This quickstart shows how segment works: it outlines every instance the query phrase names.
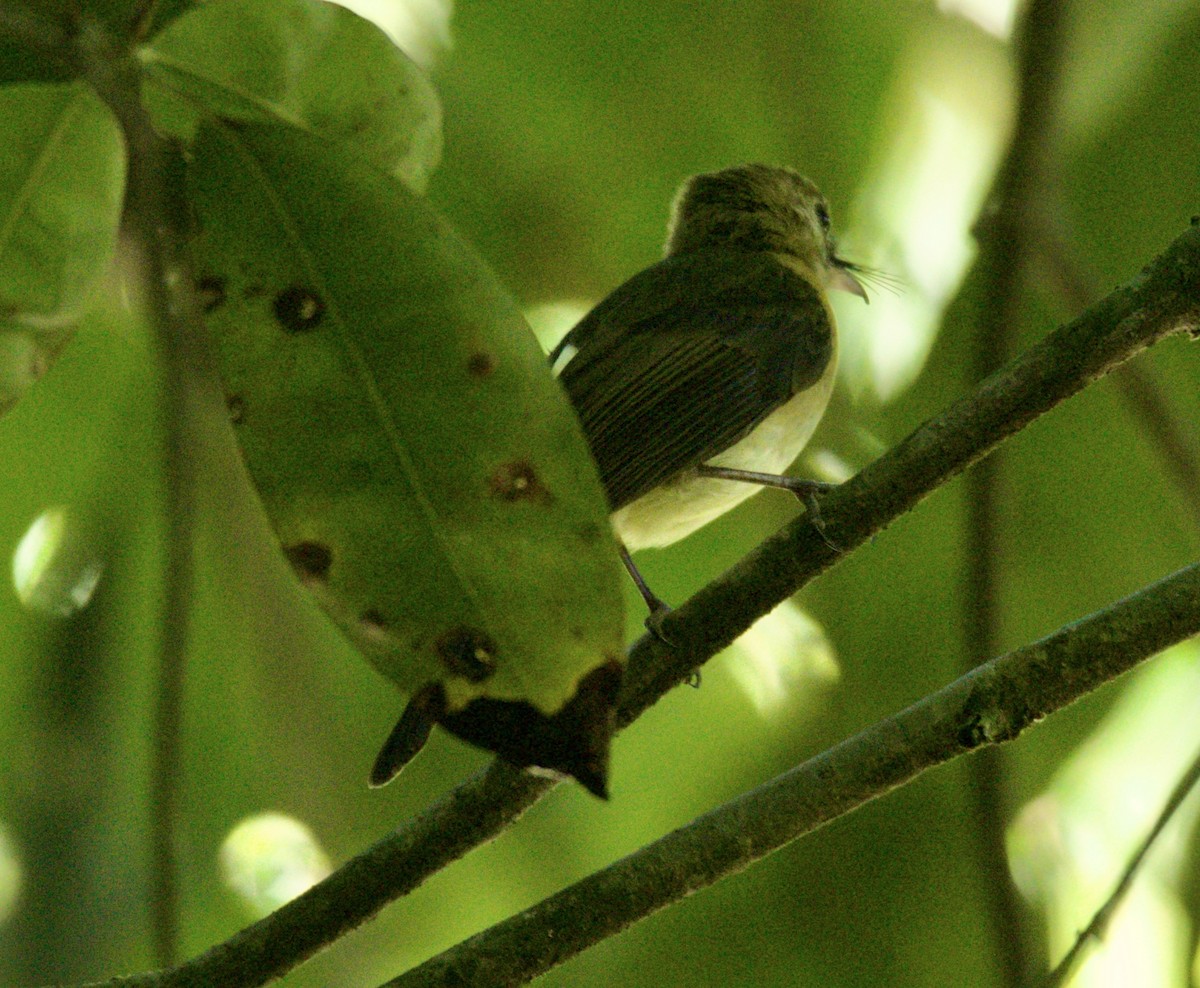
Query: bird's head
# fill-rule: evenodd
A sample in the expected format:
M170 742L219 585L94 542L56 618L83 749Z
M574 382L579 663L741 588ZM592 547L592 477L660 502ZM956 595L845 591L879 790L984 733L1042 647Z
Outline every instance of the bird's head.
M768 251L785 255L802 264L828 288L838 288L866 298L866 293L853 273L857 268L837 255L827 203L814 184L790 168L758 164L749 164L691 177L683 184L675 198L665 251L668 256L702 249L725 248L753 251Z

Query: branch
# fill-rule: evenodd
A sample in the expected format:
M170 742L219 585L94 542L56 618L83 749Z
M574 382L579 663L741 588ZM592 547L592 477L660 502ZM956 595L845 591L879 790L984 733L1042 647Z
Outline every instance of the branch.
M753 623L937 489L1046 412L1162 338L1175 333L1200 333L1200 223L1196 222L1138 276L1035 345L942 414L924 424L873 463L821 499L821 509L828 543L801 515L665 618L663 629L672 645L646 634L632 647L619 714L621 725L628 724L669 689L687 679L695 668L730 644Z
M899 713L517 915L465 941L388 983L381 988L438 988L445 985L498 987L522 984L670 904L748 866L795 839L946 762L976 748L1013 740L1032 724L1114 678L1164 648L1200 632L1200 562L1046 638L989 662Z
M1184 233L1136 279L1052 334L982 386L978 392L917 429L908 438L821 501L827 536L845 551L837 553L801 516L676 610L666 621L673 647L647 635L633 645L617 715L624 727L762 616L1025 425L1148 346L1174 332L1200 332L1200 224ZM489 842L551 788L553 784L496 762L308 891L269 916L170 972L104 983L142 988L189 988L217 983L228 988L250 988L281 976L477 846Z

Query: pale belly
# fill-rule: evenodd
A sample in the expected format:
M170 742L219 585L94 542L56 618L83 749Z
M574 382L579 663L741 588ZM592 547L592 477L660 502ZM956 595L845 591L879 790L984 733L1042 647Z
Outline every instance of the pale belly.
M758 484L699 476L692 470L614 512L611 519L615 534L630 551L668 545L685 537L763 489ZM818 382L772 413L738 443L707 461L709 465L782 475L797 458L811 437L828 403L835 375L835 361L831 360L826 372Z

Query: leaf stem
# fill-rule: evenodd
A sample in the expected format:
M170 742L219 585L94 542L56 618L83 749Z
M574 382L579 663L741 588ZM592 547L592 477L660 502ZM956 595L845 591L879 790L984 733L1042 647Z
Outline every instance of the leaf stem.
M160 367L159 412L164 438L161 468L166 502L158 683L156 688L153 731L154 745L150 800L151 830L150 904L153 953L157 964L164 967L177 962L179 895L175 837L181 758L185 666L191 611L196 484L194 453L199 441L194 409L198 394L218 388L203 351L203 327L184 257L183 192L178 155L155 132L141 100L142 69L126 38L111 37L98 23L80 17L76 39L77 62L83 75L114 114L124 134L128 158L127 192L121 230L124 260L154 338Z

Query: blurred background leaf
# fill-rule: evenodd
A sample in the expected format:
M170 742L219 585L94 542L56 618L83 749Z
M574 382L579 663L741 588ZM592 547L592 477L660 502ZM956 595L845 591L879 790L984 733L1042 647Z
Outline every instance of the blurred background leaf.
M429 194L539 319L548 343L590 304L659 255L669 198L685 175L750 159L792 164L828 193L846 254L904 277L905 291L860 311L837 299L845 347L842 387L800 470L836 475L859 467L966 390L972 287L938 322L971 258L969 230L1012 118L1011 3L976 0L874 4L865 0L617 3L556 0L378 3L370 11L431 72L446 110L444 159ZM66 624L23 611L13 591L0 597L5 647L0 785L0 901L17 896L0 931L0 982L28 984L144 967L145 760L159 515L147 351L142 329L118 309L88 320L53 371L0 425L0 545L12 551L35 518L51 506L111 502L120 546L89 608ZM757 660L738 647L706 669L701 690L676 690L617 740L609 805L562 786L510 831L283 980L286 986L372 986L950 680L962 659L963 510L955 482L803 593L814 666L840 675L789 674L794 686L769 708L743 682ZM189 679L183 828L185 949L197 952L243 924L246 907L221 876L220 847L242 819L275 810L304 824L335 866L484 762L484 755L440 736L391 789L367 792L363 773L394 716L395 696L338 638L269 552L264 522L238 471L215 444L197 452L210 479L197 545L200 574ZM967 823L966 767L960 763L934 773L593 950L543 979L546 985L1000 985ZM1198 212L1200 3L1074 3L1062 132L1052 148L1067 193L1057 220L1085 296L1096 297L1132 275ZM1004 645L1025 643L1197 557L1196 491L1180 488L1112 379L1070 401L1008 444L1000 564ZM1122 867L1125 850L1170 788L1169 758L1152 777L1120 768L1121 752L1179 748L1185 762L1195 733L1171 728L1194 714L1196 647L1189 644L1055 717L1006 750L1016 825L1010 836L1017 876L1036 870L1029 909L1055 957ZM1114 951L1135 928L1140 960L1098 951L1076 984L1178 985L1195 963L1197 849L1184 818L1177 839L1112 930ZM678 602L795 514L794 500L766 492L682 544L638 559L657 593ZM1138 359L1195 451L1200 410L1197 349L1176 338ZM1024 346L1078 309L1048 272L1026 302L1018 336Z
M112 261L124 184L124 150L115 120L101 101L82 83L20 84L0 88L0 129L5 135L5 153L0 162L0 266L5 274L0 290L0 415L12 407L49 368L69 338L91 293Z
M287 123L353 146L375 165L395 174L416 191L424 191L441 153L441 107L436 93L424 74L378 27L343 8L313 0L220 0L200 6L172 23L140 51L153 84L148 101L160 128L191 141L203 113L241 122Z

